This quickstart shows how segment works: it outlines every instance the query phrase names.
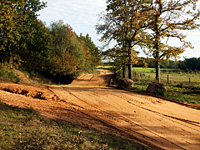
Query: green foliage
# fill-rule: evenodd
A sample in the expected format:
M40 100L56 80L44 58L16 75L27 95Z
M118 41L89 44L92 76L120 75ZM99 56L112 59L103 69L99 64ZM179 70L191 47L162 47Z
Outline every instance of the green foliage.
M107 14L101 17L104 22L104 24L97 25L97 32L103 34L101 41L108 41L108 43L112 40L116 41L118 46L110 50L105 54L110 56L117 57L128 57L128 63L126 59L118 59L118 64L128 64L129 66L129 79L130 77L130 71L132 66L131 57L133 58L131 52L134 51L134 46L140 46L144 52L148 56L153 57L155 61L154 62L156 69L156 78L159 83L160 81L160 66L162 61L166 59L168 60L171 58L177 58L179 54L183 53L186 48L192 48L191 43L185 40L185 35L179 31L198 29L199 27L198 20L200 16L200 12L197 6L198 1L194 0L183 1L177 0L172 1L164 0L149 0L151 1L129 0L120 1L116 0L107 0ZM168 41L170 39L175 39L180 41L180 46L174 46L169 44Z
M18 83L19 82L19 78L16 76L15 76L13 72L8 66L4 65L0 65L0 80L1 80L9 82L13 82Z
M101 149L108 150L121 149L128 150L133 149L131 150L138 149L151 149L146 146L134 140L124 138L110 134L103 134L99 131L95 130L90 130L86 128L82 128L74 124L59 120L46 119L41 116L38 112L31 108L23 109L22 108L9 106L1 102L0 103L0 149L11 149L15 150L22 149L34 149L32 150L45 149L49 150L52 149L56 149L60 150L67 149L78 149L82 150L89 149Z
M111 40L115 40L117 43L114 48L110 49L103 53L108 56L114 58L117 67L119 71L122 66L128 66L128 70L129 78L132 79L131 69L132 65L132 63L135 63L137 56L137 54L135 50L135 46L139 46L137 45L143 46L143 42L147 39L148 39L148 33L143 31L147 28L148 15L148 11L144 9L147 2L139 0L137 1L133 0L129 1L123 0L125 1L107 0L107 4L106 15L102 16L101 18L104 22L104 24L98 24L97 27L97 33L101 33L102 35L101 41L108 41L107 45L108 44L109 44Z
M50 65L50 59L52 39L49 28L46 27L43 22L39 20L35 20L32 24L31 31L32 29L32 38L29 42L25 43L27 44L27 50L22 53L21 56L22 62L22 66L27 69L26 70L30 72L33 70L37 71L38 70L44 70L48 68L48 65Z
M45 7L45 3L41 2L38 0L22 0L16 1L12 0L10 1L4 0L0 2L0 46L0 63L4 63L8 64L12 68L20 68L25 70L29 72L37 72L49 78L59 80L60 77L64 78L68 77L72 79L84 71L92 70L98 63L100 59L98 50L92 41L88 34L85 39L80 39L72 29L69 25L63 23L63 21L53 22L50 27L46 27L44 23L37 19L37 12ZM88 47L89 53L85 53L85 48Z
M100 56L98 48L96 47L92 40L89 36L89 34L86 34L86 36L83 36L81 33L79 37L78 37L83 47L86 60L86 62L84 68L85 71L94 70L97 65L99 64L100 60Z
M179 61L178 67L181 69L186 70L184 71L190 70L194 70L192 71L199 70L200 72L200 57L198 58L185 58L185 60L181 61Z
M148 22L149 29L152 31L152 37L148 45L148 54L150 54L155 58L156 74L156 79L159 83L160 81L160 66L161 62L165 59L169 60L171 58L176 58L182 53L183 53L186 48L192 48L192 47L191 43L185 40L185 35L181 33L180 32L180 31L197 29L200 25L195 21L198 20L200 16L200 12L198 8L197 7L197 1L192 0L184 1L177 0L173 1L161 0L156 0L149 4L149 14L150 22ZM171 46L168 42L169 38L175 39L179 41L180 42L180 46Z
M49 69L52 75L62 75L77 74L81 72L82 71L85 64L85 55L83 49L83 47L79 41L75 32L73 32L71 27L69 25L65 24L60 19L60 21L52 23L50 28L51 30L51 36L53 41L52 45L51 64L52 64Z
M0 3L0 8L1 6L0 12L1 16L0 17L0 34L1 32L0 38L1 36L0 43L1 47L0 48L0 58L1 62L7 62L11 64L11 65L16 64L14 63L19 64L21 61L20 55L26 51L27 49L27 43L28 41L29 43L32 38L32 32L31 28L32 24L36 19L37 15L35 14L46 5L38 0L21 0L17 1L11 0L12 1L2 0Z

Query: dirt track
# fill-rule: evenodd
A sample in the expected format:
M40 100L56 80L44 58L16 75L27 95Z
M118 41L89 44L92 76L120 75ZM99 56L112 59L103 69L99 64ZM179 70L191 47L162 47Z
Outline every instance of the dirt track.
M8 104L23 107L32 107L40 111L42 115L51 118L61 119L89 127L99 129L103 131L110 132L137 139L147 144L163 149L175 149L196 150L200 149L200 110L193 109L185 106L153 97L138 94L130 92L109 87L106 86L110 79L111 73L112 72L101 70L101 75L85 74L81 76L70 85L46 85L38 87L36 86L18 85L12 84L0 83L0 100Z

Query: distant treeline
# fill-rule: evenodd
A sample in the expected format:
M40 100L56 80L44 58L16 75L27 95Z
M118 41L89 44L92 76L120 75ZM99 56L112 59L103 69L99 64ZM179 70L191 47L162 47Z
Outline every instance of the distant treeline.
M1 9L0 10L1 15L0 18L0 65L8 65L12 67L19 68L23 69L29 72L36 72L41 74L57 82L67 81L66 76L68 79L72 79L82 72L92 71L99 62L100 58L99 51L91 39L88 34L84 36L82 34L78 36L73 30L71 26L62 22L64 21L52 22L49 28L41 21L37 17L37 12L45 7L46 3L42 3L38 0L28 0L10 1L4 0L0 2Z
M163 61L161 64L161 68L178 69L180 69L186 71L192 71L199 70L200 72L200 57L198 58L186 58L182 61L173 61L171 60L167 61ZM144 66L144 62L148 64L146 65L151 68L155 68L155 61L156 60L152 59L141 58L138 64L134 64L133 67L142 67Z

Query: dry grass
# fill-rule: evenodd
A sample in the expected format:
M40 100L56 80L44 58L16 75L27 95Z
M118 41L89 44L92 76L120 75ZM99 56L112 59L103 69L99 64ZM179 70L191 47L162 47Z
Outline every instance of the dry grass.
M43 150L41 149L50 150L54 149L61 150L98 150L115 150L119 149L128 150L135 150L133 149L141 150L150 149L139 142L133 140L127 139L110 134L102 134L101 132L94 130L80 127L74 124L60 120L52 120L43 118L38 112L32 109L24 109L16 107L9 106L5 104L0 102L0 149L8 149L17 150L22 149Z

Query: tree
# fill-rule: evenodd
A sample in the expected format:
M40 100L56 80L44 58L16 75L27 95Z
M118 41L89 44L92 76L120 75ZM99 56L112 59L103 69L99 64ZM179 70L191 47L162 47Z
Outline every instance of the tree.
M82 32L79 37L79 39L81 43L84 48L84 52L86 57L86 60L85 71L94 70L95 66L97 66L98 65L100 61L100 57L99 50L95 45L92 40L90 36L88 35L90 34L86 34L86 36L84 36L83 37Z
M0 5L0 46L0 54L1 62L7 62L11 64L11 65L15 63L19 63L21 59L20 57L24 50L27 50L27 42L31 40L32 38L32 32L31 27L33 23L37 18L37 12L43 8L45 7L45 3L41 2L38 0L17 0L19 1L13 0L1 0Z
M115 40L118 44L115 46L116 50L120 49L121 53L117 57L120 55L122 57L127 56L128 58L128 62L129 78L132 79L132 57L133 53L132 53L134 50L134 46L142 44L148 36L147 37L147 32L145 32L146 27L147 29L148 15L148 11L145 9L147 1L141 0L107 0L107 14L101 18L104 22L105 23L101 25L97 25L97 32L103 34L101 40L108 41L108 45L109 44L111 40ZM134 52L135 55L137 53L135 52Z
M22 65L26 70L30 72L33 71L39 71L41 72L48 69L48 66L50 62L50 56L52 52L52 38L50 33L50 29L47 27L45 25L42 21L38 20L34 20L36 21L32 22L31 33L32 31L32 36L31 40L27 41L26 46L27 44L27 49L22 52L24 53L21 53ZM36 60L38 61L35 61Z
M195 29L199 26L195 20L199 19L200 13L199 9L197 8L197 4L198 0L188 0L184 1L180 0L151 0L151 4L149 4L149 17L151 21L149 24L149 26L152 32L152 35L151 44L149 44L149 53L152 53L155 59L156 69L156 79L160 84L160 65L163 59L168 59L172 57L178 58L176 57L180 54L183 53L185 48L192 48L191 43L186 41L185 38L186 36L182 33L179 31L187 30L191 30ZM170 46L167 42L169 38L174 38L178 39L181 43L181 46Z
M186 70L200 70L200 57L198 58L192 57L194 58L185 58L184 61L179 61L178 67L181 69Z
M64 24L62 20L61 20L57 22L53 22L51 25L51 33L53 41L53 56L51 56L56 58L52 60L59 62L57 64L55 61L55 67L51 70L55 73L54 74L66 75L73 74L78 74L78 72L82 71L85 65L85 59L84 50L80 42L79 41L77 36L75 32L73 32L71 27L67 24ZM72 57L73 59L70 58ZM70 61L71 59L71 63Z

